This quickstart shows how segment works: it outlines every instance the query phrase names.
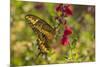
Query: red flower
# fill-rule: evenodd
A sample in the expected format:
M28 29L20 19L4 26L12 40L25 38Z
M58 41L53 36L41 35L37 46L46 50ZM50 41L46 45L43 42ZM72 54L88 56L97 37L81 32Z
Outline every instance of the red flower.
M67 5L59 4L56 8L57 13L59 11L63 12L62 13L62 15L69 16L71 16L73 13L73 9L71 5Z
M64 36L66 36L72 34L72 29L70 27L66 27L64 32Z
M61 44L65 46L69 44L69 40L68 37L63 37L61 40Z
M71 5L65 5L64 8L65 15L70 16L73 14L73 9Z
M70 27L66 26L67 20L66 19L64 19L64 17L68 17L68 16L71 16L73 13L72 12L73 10L71 5L63 5L63 4L60 4L56 7L56 11L59 14L60 13L60 15L59 16L55 17L56 20L58 20L58 22L62 23L64 26L65 30L64 30L63 37L62 36L61 43L62 45L66 46L67 45L69 44L69 40L68 37L70 35L72 34L72 29ZM59 12L59 11L61 11ZM60 12L61 12L61 13Z
M65 46L69 44L69 41L68 36L72 34L72 29L69 27L65 26L64 35L63 33L63 38L61 40L61 44Z
M56 11L61 11L62 9L63 4L59 4L56 8Z

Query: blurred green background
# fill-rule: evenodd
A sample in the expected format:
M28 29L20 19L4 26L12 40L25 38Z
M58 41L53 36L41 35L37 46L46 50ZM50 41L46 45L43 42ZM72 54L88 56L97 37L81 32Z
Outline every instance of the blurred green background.
M61 29L59 33L58 31L57 34L55 38L54 38L52 43L48 44L53 48L50 49L54 48L54 52L56 53L49 54L48 59L49 59L49 63L45 60L43 56L38 56L40 57L36 58L36 53L37 55L38 51L36 43L36 36L32 30L26 22L25 19L25 15L30 14L35 15L43 19L49 24L54 27L55 27L57 23L54 18L57 15L55 11L56 3L45 3L33 2L29 2L19 1L11 0L11 16L10 20L11 20L10 24L11 28L11 43L10 47L11 57L11 63L9 63L13 66L28 65L45 64L52 64L65 63L69 63L86 62L91 62L95 61L95 6L85 5L76 5L72 4L73 8L73 14L72 16L67 18L68 25L72 27L73 29L73 34L68 38L70 38L71 46L64 46L59 43L59 40L63 34L62 26L60 29ZM73 43L71 42L76 41Z

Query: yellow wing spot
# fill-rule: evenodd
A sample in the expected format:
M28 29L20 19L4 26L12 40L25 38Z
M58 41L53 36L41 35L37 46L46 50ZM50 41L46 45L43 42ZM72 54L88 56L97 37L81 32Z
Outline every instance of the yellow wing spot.
M27 19L30 17L26 16L26 20Z
M39 21L39 19L35 19L37 20L33 20L31 21L33 25Z

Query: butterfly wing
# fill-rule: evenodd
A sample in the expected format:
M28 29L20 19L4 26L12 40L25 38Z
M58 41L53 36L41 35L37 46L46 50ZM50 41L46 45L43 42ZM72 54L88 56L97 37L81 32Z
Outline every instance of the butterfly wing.
M43 53L48 53L49 51L48 52L49 48L48 41L46 37L43 33L40 33L39 36L38 40L39 46L40 51Z
M36 16L32 15L28 15L27 14L26 19L29 20L29 23L32 28L36 28L37 29L42 33L50 40L52 40L54 36L55 32L55 30L47 23L43 20Z

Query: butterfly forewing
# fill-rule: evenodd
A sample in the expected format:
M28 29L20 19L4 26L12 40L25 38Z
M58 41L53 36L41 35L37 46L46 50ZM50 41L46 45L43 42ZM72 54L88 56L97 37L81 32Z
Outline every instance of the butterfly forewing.
M36 28L37 29L42 33L49 39L52 39L54 36L55 32L53 28L47 23L43 20L36 16L32 15L27 15L26 18L29 22L28 22L32 28Z

